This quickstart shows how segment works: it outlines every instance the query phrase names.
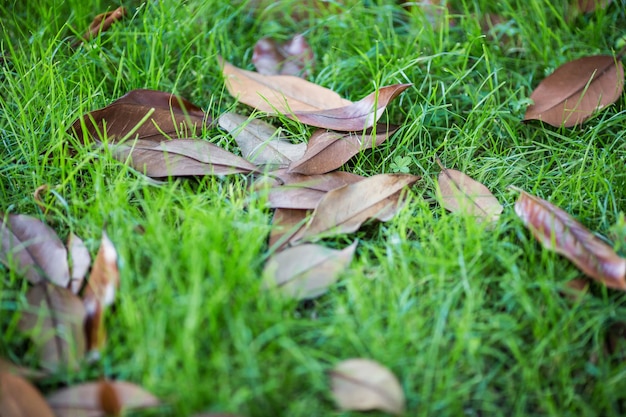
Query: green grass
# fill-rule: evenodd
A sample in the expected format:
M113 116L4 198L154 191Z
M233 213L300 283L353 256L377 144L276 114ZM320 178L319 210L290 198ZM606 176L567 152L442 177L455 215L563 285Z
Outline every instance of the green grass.
M46 218L31 196L38 185L49 184L47 220L64 239L71 230L82 237L95 255L104 224L120 255L121 287L114 311L107 315L108 341L101 361L74 374L57 375L38 383L43 391L104 376L138 382L168 403L157 415L185 416L204 411L227 411L246 416L356 416L362 413L336 411L325 372L344 358L368 357L388 366L399 378L407 396L407 415L458 416L620 416L626 409L626 352L606 353L605 340L611 324L626 320L626 296L593 283L589 293L575 302L562 296L567 281L582 275L569 261L540 247L513 212L516 194L506 189L511 184L554 202L602 236L617 236L616 247L625 255L626 170L626 96L577 129L561 129L521 122L532 89L559 65L582 56L613 52L626 27L625 3L616 0L605 10L585 16L571 16L564 3L545 0L459 1L449 15L455 26L431 27L418 9L405 10L391 2L351 1L346 7L334 3L298 22L289 15L297 1L286 1L264 12L226 1L125 2L131 16L74 53L67 47L96 14L119 5L103 1L10 1L0 6L1 50L11 61L0 69L0 211ZM250 111L226 94L216 55L251 70L252 47L261 36L287 38L302 31L316 52L317 67L311 80L356 101L382 85L410 82L414 85L391 104L385 117L403 127L389 142L350 161L344 169L368 176L395 170L402 157L411 172L423 177L410 195L409 203L394 219L326 242L342 248L358 236L356 259L329 293L314 301L299 304L260 289L271 215L261 201L249 201L244 177L176 179L155 186L107 154L87 149L65 132L77 116L106 105L135 87L180 93L216 117L227 110ZM488 186L506 209L494 230L442 209L435 198L436 154L447 167L459 169ZM37 359L16 328L28 284L12 272L0 266L0 355L28 366ZM476 17L487 11L503 15L510 42L502 45L482 35ZM236 152L235 142L216 129L208 129L203 137ZM292 121L287 127L299 141L311 130Z

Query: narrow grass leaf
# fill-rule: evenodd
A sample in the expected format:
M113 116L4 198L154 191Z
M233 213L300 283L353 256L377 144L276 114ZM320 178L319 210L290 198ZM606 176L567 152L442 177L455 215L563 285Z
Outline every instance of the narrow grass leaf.
M298 34L282 44L270 38L261 38L255 45L252 58L252 61L258 73L268 75L289 75L307 77L314 66L314 54L312 49L302 34Z
M268 260L264 269L265 285L268 289L276 289L285 295L297 299L309 299L318 297L326 292L331 285L335 283L340 275L351 262L357 245L356 241L342 250L337 250L314 244L304 244L286 249L273 256Z
M11 268L15 268L16 272L24 277L34 284L47 280L65 288L70 280L69 268L67 260L67 250L57 235L51 228L32 216L16 214L8 214L3 216L4 220L0 227L1 240L0 255L0 262Z
M327 173L340 167L344 164L351 158L363 150L370 149L381 144L398 129L396 126L389 128L383 125L379 125L374 135L372 129L368 129L365 133L361 134L354 132L340 132L321 129L314 132L310 138L306 147L306 151L302 157L289 165L289 172L311 175Z
M74 294L78 294L82 288L84 280L89 270L91 263L91 257L89 252L82 239L73 233L69 234L67 244L66 244L71 262L70 275L71 280L69 284L69 288Z
M0 416L5 417L55 417L54 413L38 390L29 382L21 376L0 369Z
M603 283L608 287L622 290L626 290L626 259L619 257L613 249L598 238L563 210L540 198L520 190L520 196L515 205L515 211L536 238L545 248L561 254L570 260L582 271L589 276Z
M90 40L100 33L106 31L116 22L122 19L126 16L127 12L124 7L118 7L117 9L107 12L99 14L95 17L86 32L82 36L73 43L72 47L76 47L84 41L88 41Z
M405 399L403 390L398 380L390 370L377 362L369 359L354 358L340 362L330 372L330 379L332 394L341 410L348 410L365 411L377 409L396 415L403 414L405 407Z
M540 83L530 96L534 103L529 106L524 117L524 121L536 119L557 127L561 126L570 127L583 123L587 119L597 110L614 103L622 94L624 82L624 71L623 66L619 59L608 55L600 55L580 58L562 65Z

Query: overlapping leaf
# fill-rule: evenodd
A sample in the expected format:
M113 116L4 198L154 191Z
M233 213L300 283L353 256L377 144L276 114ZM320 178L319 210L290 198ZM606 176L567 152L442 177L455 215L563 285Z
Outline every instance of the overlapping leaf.
M41 394L26 380L20 376L0 369L0 416L5 417L56 417L48 405Z
M299 209L277 208L274 212L272 220L272 227L269 238L268 244L270 248L274 248L278 250L283 247L290 239L294 235L303 227L305 226L307 217L311 214L311 210Z
M302 34L298 34L284 43L279 43L272 39L268 38L261 38L255 45L253 53L252 61L258 73L268 75L289 75L307 77L314 65L314 56L313 51Z
M520 190L520 196L515 205L515 211L539 242L547 249L555 251L565 256L586 274L612 288L626 290L626 259L619 257L612 248L598 238L563 210L544 200Z

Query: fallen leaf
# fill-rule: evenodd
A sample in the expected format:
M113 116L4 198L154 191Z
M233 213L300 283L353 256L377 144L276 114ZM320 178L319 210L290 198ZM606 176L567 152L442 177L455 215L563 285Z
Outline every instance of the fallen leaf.
M0 253L0 262L11 268L15 268L17 273L24 276L33 284L48 280L60 286L67 287L70 280L69 269L67 261L67 252L63 244L52 229L34 217L18 214L3 215L4 220L0 227L1 242Z
M463 173L457 170L445 168L437 157L437 162L441 169L438 179L438 185L443 206L448 210L452 212L460 212L474 217L479 221L496 222L503 210L502 206L489 190L486 186Z
M0 416L5 417L55 417L53 412L37 389L21 376L0 370Z
M265 75L250 71L240 69L225 61L221 61L223 68L223 74L228 91L236 99L243 103L261 111L273 114L288 114L298 111L309 111L338 108L348 106L351 102L342 98L336 93L328 89L294 76L280 75Z
M199 139L177 139L157 143L149 141L137 140L132 145L113 145L111 148L113 156L117 159L124 162L128 160L132 167L150 177L188 176L221 175L257 172L256 166L246 160L231 153L205 140Z
M306 220L312 211L309 210L278 208L274 212L272 220L272 228L270 232L269 240L268 244L270 248L278 250L284 247L289 240L294 235L306 224Z
M288 75L308 77L314 65L314 54L312 49L302 34L297 34L288 41L281 44L269 38L261 38L255 45L253 53L252 61L258 73L268 75Z
M224 113L218 120L218 124L232 135L241 150L243 157L258 166L275 166L279 168L287 167L292 161L300 159L306 150L307 145L302 143L298 144L293 144L282 137L281 130L276 128L268 123L255 119L250 119L244 116L233 113Z
M71 262L70 275L71 280L69 284L69 288L74 294L78 294L83 286L83 282L91 264L91 257L89 252L82 239L73 233L69 234L67 243L67 247Z
M603 9L607 7L611 2L611 0L577 0L577 5L579 10L583 13L590 13L594 12L598 8Z
M397 125L388 129L383 125L378 125L375 135L372 129L368 129L363 135L356 132L338 132L321 129L314 132L310 138L306 147L306 151L302 157L289 165L289 172L311 175L327 173L340 167L355 155L364 150L372 148L381 144L398 129Z
M102 381L98 382L89 382L58 390L47 397L48 404L52 407L57 417L93 417L120 416L124 414L126 410L155 407L160 405L158 398L139 386L125 381Z
M5 372L17 375L32 380L37 379L41 379L49 375L46 372L39 370L25 367L17 365L1 357L0 358L0 373Z
M42 282L30 288L27 293L28 308L22 312L18 326L21 331L29 335L32 341L37 347L42 368L54 372L60 368L78 369L79 363L85 355L85 339L83 325L85 318L85 309L81 300L68 289L45 282Z
M137 89L128 93L104 108L87 113L76 120L70 128L70 132L85 143L89 140L99 142L103 141L105 137L112 143L118 142L127 137L158 141L172 138L181 138L192 136L193 132L200 129L211 121L206 114L197 106L182 97L165 92L142 89Z
M341 410L351 410L364 411L376 409L398 415L404 413L405 399L401 385L393 373L387 368L372 360L360 358L355 358L343 361L336 365L330 372L330 378L332 394Z
M369 219L378 219L382 221L388 220L395 212L401 203L400 199L402 189L418 181L420 177L407 174L380 174L362 180L356 183L347 185L331 190L322 198L312 214L311 219L307 226L292 238L291 242L318 237L323 234L333 234L350 233L358 230L362 223Z
M520 196L515 205L515 211L536 238L546 249L551 250L563 255L571 261L582 271L589 276L603 283L608 287L617 289L626 290L626 259L619 257L612 248L603 242L567 213L556 206L540 198L520 190Z
M73 48L77 48L82 43L90 40L100 33L107 31L114 23L122 19L126 16L127 12L124 7L118 7L117 9L107 12L99 14L95 17L86 32L79 38L74 41L71 46Z
M624 71L623 66L619 59L608 55L600 55L580 58L562 65L540 83L530 96L534 103L528 107L523 121L536 119L557 127L561 126L571 127L582 123L596 111L615 102L622 93L624 82Z
M351 262L357 245L356 241L342 250L336 250L313 244L304 244L286 249L269 258L264 269L265 287L269 289L276 289L285 295L299 300L315 298L325 293L331 285L335 283L340 275Z

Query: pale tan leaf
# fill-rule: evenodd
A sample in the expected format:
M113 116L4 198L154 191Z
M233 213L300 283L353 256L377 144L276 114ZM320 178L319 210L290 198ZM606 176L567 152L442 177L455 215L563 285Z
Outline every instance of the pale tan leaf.
M21 376L0 369L0 416L5 417L55 417L52 411L42 396L37 389Z
M91 257L89 252L82 239L73 233L68 236L67 247L71 262L71 271L70 273L71 279L69 287L74 294L78 294L82 287L84 279L88 271L91 264Z

